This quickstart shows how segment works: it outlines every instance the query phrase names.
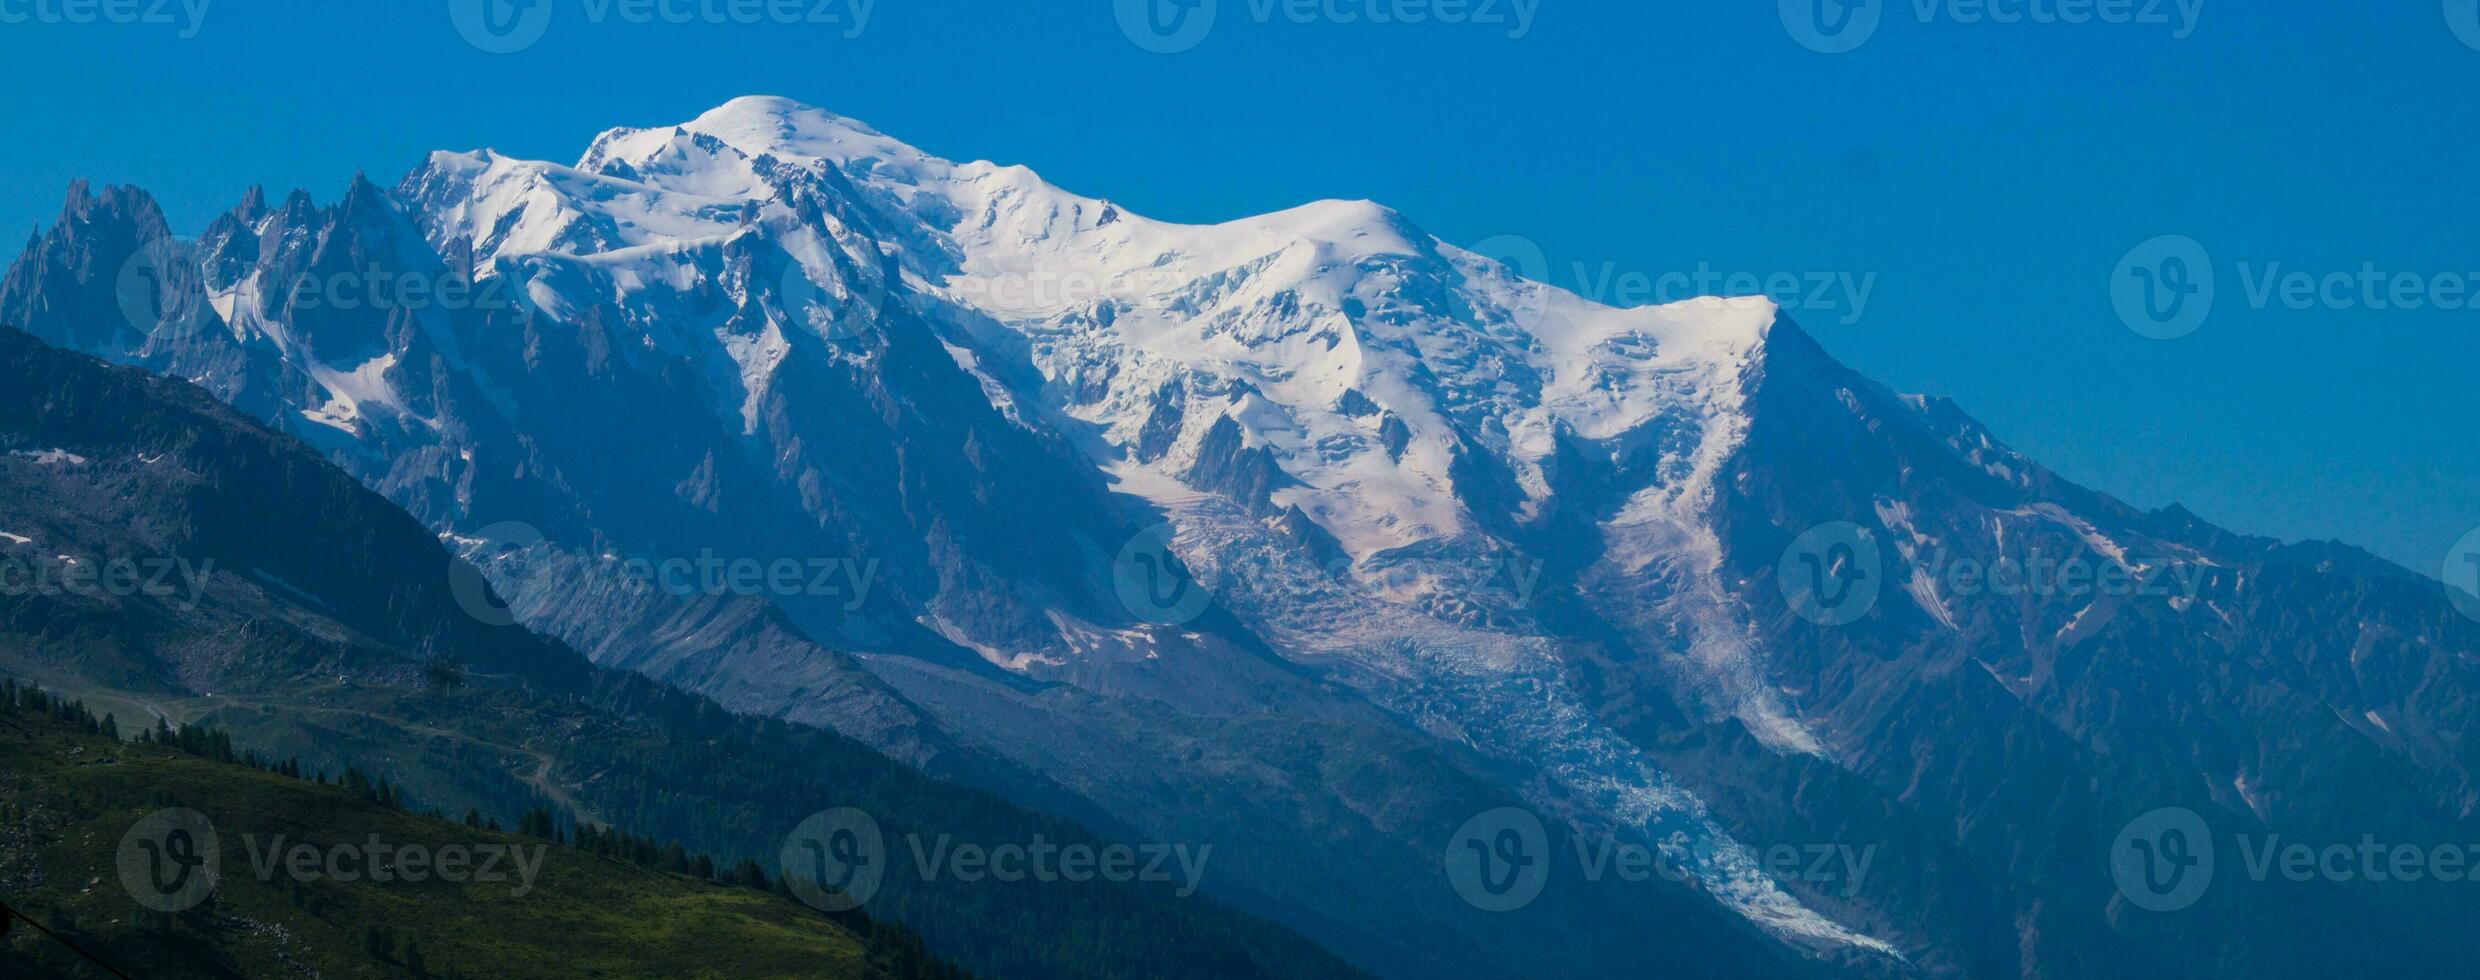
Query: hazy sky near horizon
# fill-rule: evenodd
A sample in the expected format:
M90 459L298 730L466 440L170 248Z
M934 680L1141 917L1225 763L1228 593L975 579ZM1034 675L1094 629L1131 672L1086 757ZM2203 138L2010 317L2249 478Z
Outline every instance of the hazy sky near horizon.
M2355 542L2431 576L2480 520L2480 153L2480 12L2473 0L2407 0L2360 9L2296 2L1945 0L1704 4L1566 0L1199 0L1071 0L1038 4L865 0L411 0L376 4L226 0L0 0L0 121L17 143L0 161L0 231L49 224L71 179L140 184L159 197L178 230L194 232L254 184L335 200L357 168L389 184L431 150L481 148L568 162L603 128L678 123L738 94L779 94L855 117L936 154L1028 165L1055 183L1169 221L1221 221L1323 198L1374 198L1451 242L1532 241L1550 280L1614 304L1682 298L1687 290L1782 288L1796 318L1846 361L1899 390L1950 395L2011 444L2077 480L2147 508L2177 501L2238 532Z

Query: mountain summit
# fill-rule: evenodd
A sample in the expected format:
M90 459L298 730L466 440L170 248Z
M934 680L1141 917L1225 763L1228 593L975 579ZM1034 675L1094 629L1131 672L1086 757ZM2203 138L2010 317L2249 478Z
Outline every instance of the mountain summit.
M1154 839L1216 840L1217 890L1387 975L1601 975L1659 962L1675 974L2067 975L2227 972L2310 977L2382 954L2410 969L2474 961L2448 924L2471 900L2222 887L2196 906L2212 937L2132 910L2106 870L2121 827L2162 807L2187 808L2223 831L2354 841L2372 823L2405 840L2450 842L2474 827L2473 671L2480 634L2435 584L2348 549L2286 546L2219 530L2178 509L2145 513L2049 473L1943 400L1894 394L1845 368L1766 300L1722 297L1623 310L1540 283L1371 202L1329 201L1212 226L1164 223L1052 186L1022 167L943 161L847 118L779 98L740 98L681 125L604 132L573 165L438 152L389 191L358 181L337 206L253 197L194 240L160 244L162 218L138 191L83 189L0 284L0 315L54 343L189 379L316 446L481 562L518 619L591 655L747 711L837 729L909 762ZM1507 818L1541 822L1549 886L1511 912L1462 892L1452 842ZM801 588L631 588L631 563L710 559L833 570ZM336 304L342 279L456 283L420 302ZM1651 852L1677 874L1632 881L1572 855ZM1998 588L1992 569L2073 568L2084 578ZM1784 852L1855 857L1845 870L1773 859Z

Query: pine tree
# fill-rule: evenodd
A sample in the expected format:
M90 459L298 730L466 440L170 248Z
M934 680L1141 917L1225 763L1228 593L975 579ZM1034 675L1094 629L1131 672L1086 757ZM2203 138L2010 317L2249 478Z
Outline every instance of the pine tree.
M373 924L365 927L364 940L366 950L371 956L384 962L396 962L396 942L391 929L382 925Z

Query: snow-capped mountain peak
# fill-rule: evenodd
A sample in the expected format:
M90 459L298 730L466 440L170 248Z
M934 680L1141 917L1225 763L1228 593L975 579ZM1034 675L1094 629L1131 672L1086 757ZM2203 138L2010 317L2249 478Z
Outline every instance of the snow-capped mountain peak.
M678 125L606 131L571 166L482 151L433 154L389 195L357 187L347 208L427 247L424 262L464 268L522 310L341 324L342 360L285 341L300 311L233 312L241 360L307 380L270 384L266 413L312 434L426 519L456 533L520 512L567 539L659 551L728 542L896 556L869 612L784 599L808 636L892 656L947 649L1032 681L1122 683L1112 665L1178 658L1201 696L1233 690L1254 667L1227 658L1233 639L1163 628L1081 560L1130 542L1122 514L1162 520L1177 561L1203 575L1214 601L1296 666L1331 676L1404 723L1543 771L1543 805L1595 813L1636 835L1702 840L1696 873L1745 914L1806 942L1871 945L1778 890L1682 790L1593 718L1592 693L1575 687L1532 591L1557 587L1653 656L1704 719L1736 718L1776 750L1832 754L1768 680L1741 611L1714 578L1724 555L1709 513L1721 473L1749 428L1744 407L1778 313L1761 298L1621 309L1591 302L1444 241L1376 202L1330 200L1210 225L1163 222L1051 185L1026 167L940 159L847 118L780 99L747 98ZM643 638L606 635L612 616L564 623L581 645L629 653ZM245 401L202 357L167 365ZM886 660L889 684L937 685ZM1542 583L1546 560L1589 561Z

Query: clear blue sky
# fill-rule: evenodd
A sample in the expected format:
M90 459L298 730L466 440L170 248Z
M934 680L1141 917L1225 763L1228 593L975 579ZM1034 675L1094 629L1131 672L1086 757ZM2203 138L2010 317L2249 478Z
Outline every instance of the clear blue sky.
M775 93L837 110L941 155L1025 163L1061 185L1171 220L1222 220L1325 197L1375 198L1453 242L1515 233L1540 243L1562 285L1678 271L1873 275L1864 316L1844 324L1850 304L1802 318L1840 356L1897 389L1951 395L2012 443L2082 481L2147 507L2175 500L2240 531L2357 542L2434 577L2453 542L2480 522L2480 311L2250 303L2243 277L2281 270L2480 275L2479 51L2449 27L2472 0L2207 2L2191 24L2166 1L2167 24L1966 23L1957 7L1886 0L1866 45L1832 56L1797 44L1777 4L1539 0L1520 39L1515 0L1489 0L1501 24L1298 21L1262 0L1220 0L1201 43L1168 56L1132 44L1108 0L1023 3L874 0L856 38L853 0L828 0L840 24L633 23L603 0L555 0L541 41L515 54L487 54L464 42L445 0L213 2L195 25L45 22L69 0L0 0L0 122L16 144L0 160L0 231L47 223L72 177L145 185L190 232L256 182L334 200L357 168L390 183L430 149L492 146L516 155L571 161L601 128L679 122L736 94ZM2193 335L2167 342L2138 337L2113 311L2111 277L2130 246L2165 233L2203 242L2220 282L2213 317ZM1356 15L1400 0L1322 0L1319 9Z

